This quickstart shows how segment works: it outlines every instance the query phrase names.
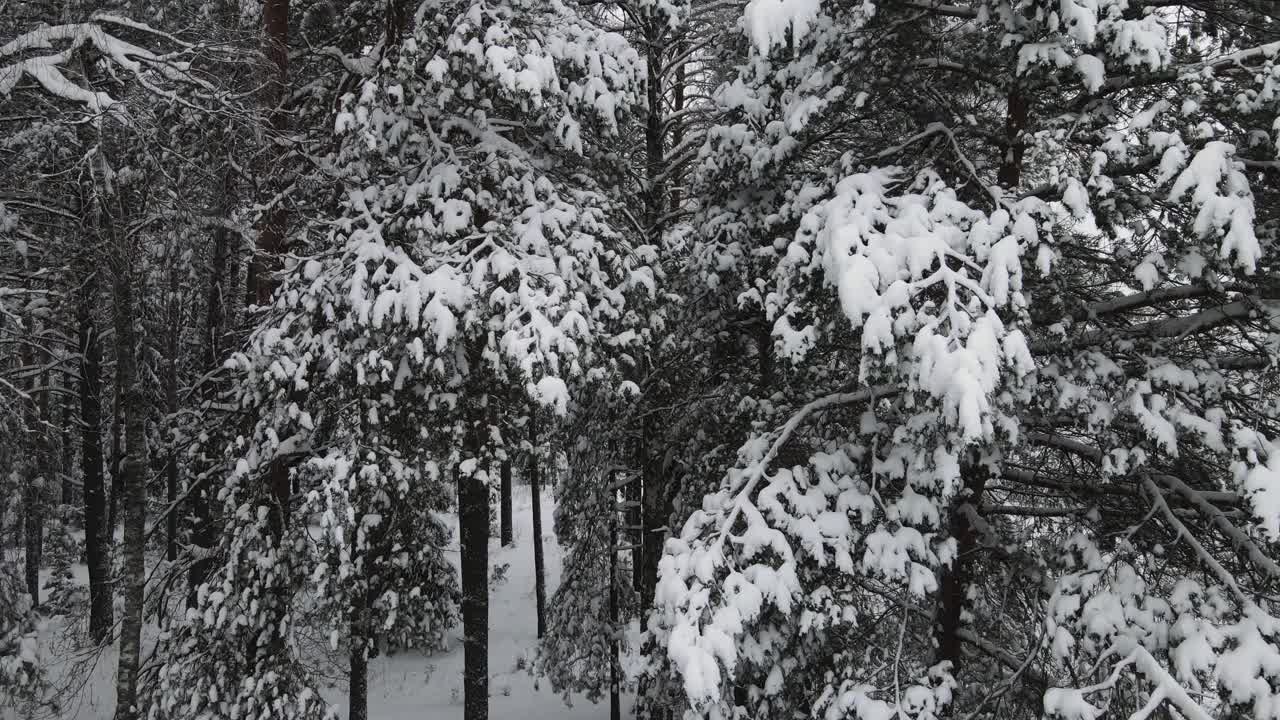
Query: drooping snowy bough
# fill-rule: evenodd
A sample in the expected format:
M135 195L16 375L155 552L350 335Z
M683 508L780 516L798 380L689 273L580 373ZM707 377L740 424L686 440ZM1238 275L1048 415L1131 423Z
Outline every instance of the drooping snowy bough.
M713 98L725 121L710 131L700 157L701 255L709 282L739 289L739 303L768 314L776 351L792 360L786 419L747 439L722 482L667 543L648 631L666 650L650 673L679 683L689 717L824 718L1042 717L1273 717L1280 704L1280 574L1275 543L1280 537L1280 295L1276 259L1280 28L1264 9L1098 0L825 3L814 0L753 0L745 5L737 67Z

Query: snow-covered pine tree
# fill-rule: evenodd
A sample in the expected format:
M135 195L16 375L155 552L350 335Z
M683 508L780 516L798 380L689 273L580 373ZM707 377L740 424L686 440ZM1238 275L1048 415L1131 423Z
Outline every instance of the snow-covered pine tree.
M585 379L600 345L613 338L628 316L627 295L652 291L651 252L612 229L617 211L598 170L610 162L598 142L616 132L619 116L636 103L640 88L638 59L622 37L600 30L568 4L514 3L510 7L460 4L434 9L419 18L392 71L365 86L361 99L338 122L354 129L354 141L368 145L358 177L391 179L351 192L350 251L362 254L354 281L370 323L395 323L422 337L395 371L416 382L422 401L436 407L433 431L456 445L450 461L458 478L463 572L463 614L466 639L466 717L484 717L487 700L487 584L488 468L518 445L512 434L528 398L561 416L568 411L568 385ZM509 420L500 427L491 420L504 415Z
M619 392L616 385L605 383L592 393L578 396L571 423L567 424L553 446L562 450L566 465L555 485L554 531L558 543L565 551L559 581L550 600L545 633L541 639L533 672L547 680L568 704L576 693L595 703L610 693L613 682L624 678L620 654L628 651L624 629L638 613L637 596L624 563L635 556L635 549L620 552L619 547L628 544L622 525L625 511L618 510L623 497L621 483L635 481L637 476L624 465L627 440L617 419L633 411L635 392Z
M680 182L699 142L696 130L704 115L686 107L685 94L692 94L704 72L699 62L717 29L714 8L693 8L689 3L640 0L601 9L602 20L618 27L640 54L644 72L644 107L627 119L617 154L630 170L612 192L638 201L626 203L628 229L658 249L660 292L634 312L625 324L632 341L614 345L594 363L604 382L578 397L569 420L552 439L568 460L555 485L557 541L564 553L563 567L534 669L568 700L573 692L595 699L610 691L610 683L624 674L615 656L615 644L634 657L639 648L628 648L622 632L648 602L635 603L638 596L650 596L662 537L651 530L664 524L665 476L652 472L660 463L663 431L649 421L651 403L661 402L664 396L654 391L662 372L654 372L657 345L669 333L668 318L678 298L667 287L667 274L681 262L669 246L685 214ZM681 346L673 363L663 363L663 372L688 360L688 346ZM615 575L610 602L610 572Z
M0 551L0 706L25 711L36 708L46 689L46 680L36 637L37 616L33 600L17 557ZM2 548L20 548L23 544L10 539L21 534L17 526L23 509L24 488L30 484L30 478L20 474L30 463L18 459L18 454L29 451L23 442L30 433L28 409L35 400L24 389L5 384L0 393L0 432L4 432L4 440L0 442L0 460L8 470L0 474L0 494L5 500L0 506L0 538L4 538ZM16 312L31 300L20 288L6 288L0 296L0 309L11 322L18 317ZM0 232L8 233L14 229L14 219L0 216Z
M766 260L743 276L745 300L768 310L777 350L796 363L779 424L748 439L735 466L666 548L652 628L694 713L712 717L791 717L798 707L821 717L1095 717L1106 709L1147 715L1166 703L1183 717L1209 717L1214 707L1260 710L1274 703L1275 585L1277 418L1273 372L1277 352L1274 199L1260 182L1276 160L1276 26L1265 12L1184 4L1095 1L837 3L753 0L741 23L750 48L715 99L736 121L712 130L700 166L714 214L705 240L720 273L743 272L750 257ZM1198 33L1209 20L1239 32Z
M260 419L232 451L237 467L221 491L231 525L224 534L225 566L215 571L186 625L177 629L165 651L182 654L161 671L152 707L156 717L257 711L269 707L303 718L323 713L290 638L298 618L298 591L310 586L328 593L321 603L334 611L333 642L352 647L355 673L378 631L420 641L438 636L451 614L453 576L439 554L442 536L435 515L449 466L461 476L462 515L479 508L487 528L486 468L506 441L489 421L508 386L563 415L569 383L584 375L597 343L604 342L627 311L627 295L653 289L646 251L611 229L612 202L591 177L594 140L616 130L618 118L638 97L637 61L624 39L593 27L564 3L450 3L422 5L397 50L367 71L336 120L342 144L337 166L344 175L344 211L327 238L287 270L266 317L236 361L244 388L240 404ZM483 717L487 704L483 597L469 577L464 549L464 613L467 617L467 717ZM260 477L281 462L290 462L304 511L321 511L322 552L312 553L307 523L295 521L278 530L285 508L272 506ZM476 542L463 516L464 546ZM480 585L488 585L480 546ZM243 676L263 679L251 688L239 682ZM207 656L219 658L210 677Z
M23 581L13 564L0 558L0 708L10 707L24 712L37 707L46 690L46 676L41 660L36 634L37 617L30 597L23 585ZM7 478L0 485L8 485Z

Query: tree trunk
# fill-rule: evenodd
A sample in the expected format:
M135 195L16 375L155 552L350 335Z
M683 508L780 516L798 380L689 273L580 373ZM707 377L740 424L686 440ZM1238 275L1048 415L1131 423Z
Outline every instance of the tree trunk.
M608 586L607 593L611 635L609 640L610 720L620 720L620 707L618 665L618 645L616 631L619 620L619 607L617 591L617 573L619 536L618 529L619 513L616 508L610 507L610 531L607 551L609 555L608 564L609 569L607 578ZM611 507L615 502L615 493L609 492L609 500ZM610 477L611 482L616 478Z
M41 381L43 373L31 372L27 389L30 398L37 401L34 406L25 406L24 414L29 433L34 434L35 446L27 446L28 458L18 464L28 472L22 494L22 504L25 584L34 606L40 606L40 586L39 575L43 545L44 507L43 489L51 468L51 454L48 445L49 435L45 424L48 420L49 406L49 393ZM35 368L41 360L27 348L20 353L21 363L28 368ZM32 325L33 335L40 336L40 323L37 319Z
M368 663L363 649L358 650L352 649L350 660L349 698L348 709L348 720L367 720L368 716L367 707L367 667Z
M458 474L463 619L465 640L464 647L464 720L485 720L488 716L488 581L489 491L486 483L485 464L482 458L482 442L487 433L477 418L467 430L462 465Z
M170 509L166 516L166 559L170 562L177 561L178 531L178 514L176 510ZM177 499L178 479L176 459L172 453L166 464L166 507L171 508Z
M513 545L512 486L512 469L510 459L504 459L501 468L500 493L500 537L502 546L507 547Z
M673 114L682 112L685 107L687 77L686 62L681 62L675 69L675 76L670 86L670 109ZM682 202L682 192L679 177L673 177L669 183L670 188L670 208L675 209L679 208ZM671 144L673 148L680 146L685 137L685 128L684 121L673 123L671 130ZM675 41L673 55L677 57L684 56L689 48L689 42L686 35Z
M166 301L168 306L169 338L167 349L167 375L165 379L166 409L170 419L165 426L170 427L177 422L178 405L178 362L183 318L181 309L179 275L175 268L170 268L168 294ZM170 563L177 560L179 514L174 506L178 493L178 451L174 436L169 437L170 446L165 466L167 511L166 516L166 558Z
M177 451L176 446L170 448L165 470L166 480L166 496L168 511L166 517L166 559L172 563L177 560L178 513L173 506L177 499L178 487L178 466ZM166 395L168 409L171 418L175 418L178 409L177 392L177 361L175 356L169 359L170 373ZM177 352L176 341L171 348L171 352Z
M39 575L43 546L43 530L44 520L41 505L41 483L37 477L31 477L28 481L24 494L25 576L27 590L31 597L33 605L38 607L40 603L40 588Z
M97 292L96 274L91 271L82 288L77 308L80 367L79 395L81 428L81 462L83 485L85 535L90 597L89 628L90 637L95 644L109 642L113 619L110 545L106 537L108 526L103 473L101 389L101 351L93 310Z
M963 485L960 495L956 497L949 515L949 533L956 541L956 555L949 569L944 569L939 586L939 604L935 625L935 639L937 646L935 662L950 661L953 676L958 676L962 661L962 640L959 632L962 626L962 618L972 567L972 556L977 548L977 538L973 520L978 511L989 474L987 468L979 463L976 454L962 464L961 472Z
M670 26L655 17L650 17L644 25L646 62L645 181L644 205L645 224L649 242L659 246L670 221L668 211L677 209L681 202L680 181L667 149L678 147L685 137L683 120L668 124L668 112L680 113L685 103L686 72L683 62L676 66L673 79L664 70L670 60L681 55L688 45L682 35L672 36ZM666 494L664 476L655 460L654 433L647 415L642 417L636 449L635 467L640 476L624 487L624 499L629 502L626 518L630 543L636 547L631 556L633 590L639 594L642 603L649 599L656 582L658 561L661 556L662 537L652 530L662 526L665 516L661 511L661 500ZM637 374L642 377L649 372L648 362L642 356Z
M225 352L228 323L228 296L229 231L224 227L217 227L212 234L212 254L207 295L203 367L204 371L212 371L220 366ZM190 490L188 497L191 521L189 544L198 549L210 549L214 545L216 528L212 520L210 503L211 493L207 479L201 480L196 469L208 472L214 461L205 461L208 448L202 448L199 465L187 473L192 482L200 482L201 486ZM198 589L208 576L214 560L210 557L200 557L192 562L188 571L188 607L195 607ZM219 217L229 218L231 214L234 176L229 167L224 170ZM212 402L218 398L218 384L208 380L201 389L201 399Z
M663 527L670 512L665 503L667 489L662 457L655 455L653 441L655 433L649 418L644 418L641 425L641 455L639 462L641 492L639 514L641 527L639 556L635 559L638 570L635 580L635 587L642 607L648 607L656 587L658 564L661 557L664 535L658 530Z
M263 155L264 162L259 171L261 177L259 202L271 204L259 221L256 250L251 258L247 279L248 301L263 307L269 303L275 286L271 273L279 267L279 256L285 249L289 218L287 211L278 195L285 185L284 173L279 162L280 153L274 142L287 136L289 128L289 114L284 106L288 96L289 82L288 44L289 34L289 0L265 0L262 9L263 47L264 53L273 66L273 74L263 86L262 104L266 113L269 149Z
M351 624L351 633L349 667L349 687L348 720L368 720L368 653L369 633L366 602L364 606L357 608Z
M542 526L540 469L538 461L537 446L538 440L535 420L531 417L529 423L529 437L531 449L529 459L529 480L532 504L533 544L535 575L535 593L537 636L540 639L544 637L546 628L545 603L546 596L543 545Z
M111 480L107 532L107 541L114 546L116 528L119 527L119 499L123 491L121 483L122 476L123 454L121 391L117 384L113 394L111 437L110 476ZM120 347L119 339L116 339L116 349ZM119 376L119 372L117 368L117 381Z
M646 29L647 108L645 132L645 149L646 175L644 199L648 240L657 246L664 230L662 220L668 195L662 174L665 170L666 135L664 127L664 100L665 88L662 75L665 50L666 24L658 19L649 18Z
M120 652L117 676L116 720L133 720L139 717L137 702L137 683L141 657L141 637L145 576L145 523L146 517L145 452L145 399L137 369L134 292L132 274L132 248L127 241L120 241L116 248L114 288L114 304L116 347L116 384L121 396L122 423L124 427L124 456L120 473L121 507L124 517L122 577L124 581L124 610L121 623Z
M71 428L73 424L74 410L70 402L64 394L63 398L60 402L61 410L61 426L59 448L61 455L58 467L60 478L60 502L64 505L74 505L76 501L73 480L73 450L71 434ZM71 385L69 373L64 375L65 389L69 389Z
M280 266L280 256L285 251L289 217L280 195L287 182L279 143L287 139L290 121L286 106L289 87L288 41L290 0L265 0L262 6L262 49L272 68L262 87L261 104L267 120L266 132L268 147L263 151L257 168L259 201L268 206L258 221L256 247L249 263L246 285L248 303L264 307L269 304L276 286L275 272ZM270 462L266 479L268 495L265 501L269 531L278 548L283 553L285 531L289 524L292 494L289 466L283 459ZM273 611L279 620L268 624L275 630L265 646L267 654L283 652L286 640L283 616L287 612L291 590L285 583L279 583L273 589Z
M1015 190L1020 183L1022 162L1025 154L1025 146L1021 135L1027 124L1029 115L1029 104L1027 98L1020 89L1014 88L1009 94L1007 100L1006 130L1007 150L998 172L997 178L1000 185L1007 190Z
M262 11L264 53L275 68L273 75L264 85L263 104L266 110L271 141L284 138L289 128L289 117L285 106L289 85L288 41L290 0L265 0ZM273 273L279 267L280 255L285 249L289 215L280 202L276 202L264 213L259 225L256 251L250 263L248 282L252 302L260 306L268 305L275 288ZM291 490L288 466L280 460L272 462L267 473L272 504L269 520L270 529L277 542L281 540L289 521ZM263 203L272 200L284 186L284 175L278 162L277 152L273 149L265 154L268 164L262 168Z

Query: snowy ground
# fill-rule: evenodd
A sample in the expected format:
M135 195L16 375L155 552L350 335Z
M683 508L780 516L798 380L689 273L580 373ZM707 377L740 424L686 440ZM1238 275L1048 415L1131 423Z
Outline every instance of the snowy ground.
M533 658L536 648L536 624L534 596L531 496L527 487L517 486L514 491L514 547L502 548L495 538L490 549L491 568L507 564L506 580L490 589L490 717L499 720L592 720L608 718L607 697L601 705L577 698L571 708L543 681L538 682L518 665ZM369 666L369 717L373 720L443 720L462 717L462 674L463 652L460 626L450 636L448 651L427 656L415 652L371 659ZM65 704L60 717L70 720L110 720L113 709L115 653L109 650L99 655L92 667L64 665L56 679L80 688ZM548 492L542 502L548 595L555 589L561 571L561 554L552 530L553 505ZM324 692L341 717L346 718L345 688L335 687ZM46 631L46 645L60 645L58 627L51 625ZM623 698L623 718L630 718L630 698ZM87 570L77 567L78 577L87 583ZM456 549L449 555L457 563Z

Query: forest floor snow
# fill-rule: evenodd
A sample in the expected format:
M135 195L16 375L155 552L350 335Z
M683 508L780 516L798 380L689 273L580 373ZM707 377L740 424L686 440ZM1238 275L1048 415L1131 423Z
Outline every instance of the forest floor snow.
M513 490L514 544L503 548L495 536L490 543L490 569L508 565L501 581L491 583L489 649L490 693L490 718L496 720L606 720L609 713L607 696L599 705L577 696L569 706L543 679L534 678L527 669L536 655L536 615L534 593L532 498L528 486L518 486ZM450 720L463 717L463 644L460 624L450 632L445 650L432 653L404 652L370 659L368 692L369 720ZM114 648L91 654L67 649L71 645L63 640L65 627L55 620L45 624L42 638L54 685L65 693L57 717L66 720L110 720L113 714L116 654ZM546 491L541 502L548 599L559 582L563 555L553 531L554 502ZM341 719L347 716L346 687L336 684L323 690ZM458 563L457 535L448 554L452 562ZM630 718L631 697L623 697L623 718ZM87 584L87 569L76 566L76 579Z

